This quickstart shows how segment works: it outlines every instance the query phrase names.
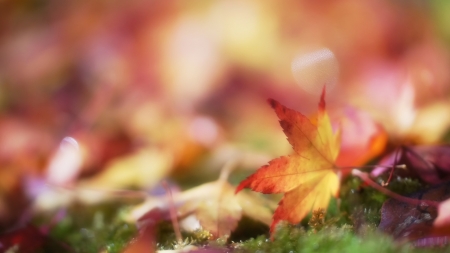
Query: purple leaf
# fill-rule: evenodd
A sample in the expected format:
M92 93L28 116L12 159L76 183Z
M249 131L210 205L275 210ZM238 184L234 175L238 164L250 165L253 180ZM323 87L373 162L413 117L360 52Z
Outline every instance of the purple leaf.
M413 205L394 199L388 199L383 205L381 209L381 221L378 227L381 231L392 235L397 240L403 240L410 241L418 246L435 246L436 243L442 242L443 236L445 237L449 235L438 235L434 234L433 222L437 216L437 208L433 206L429 206L424 203L420 205ZM408 195L408 197L416 199L425 200L436 201L440 202L450 197L450 183L448 182Z
M406 165L407 170L403 170L397 169L395 173L400 176L417 178L426 183L431 184L439 184L450 180L450 145L441 145L439 146L403 146L396 152L392 153L382 160L381 165L385 166L402 164ZM390 168L378 167L371 172L372 176L378 176L390 170Z

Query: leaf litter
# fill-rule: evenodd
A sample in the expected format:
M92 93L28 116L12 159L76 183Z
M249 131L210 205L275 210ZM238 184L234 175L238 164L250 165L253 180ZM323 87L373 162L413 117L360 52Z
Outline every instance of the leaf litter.
M228 182L229 175L237 164L232 161L225 165L219 179L181 192L171 187L165 189L171 193L160 196L147 195L146 200L117 214L116 221L127 226L137 225L138 232L132 232L134 239L115 246L116 250L123 249L127 252L141 252L146 249L151 251L168 247L158 244L161 224L180 220L181 228L188 237L184 240L172 238L172 247L179 252L202 252L245 251L253 247L251 241L239 243L229 241L230 237L238 227L244 215L270 227L272 242L264 241L258 244L261 249L269 245L276 248L280 240L284 240L282 234L290 230L289 241L297 237L313 242L316 240L325 246L327 240L320 236L325 233L335 237L359 238L367 234L380 233L373 230L377 224L370 222L374 213L353 211L347 208L350 213L345 213L345 208L341 209L339 203L345 204L349 195L348 191L340 196L339 189L341 184L354 195L368 190L367 185L376 185L365 172L353 175L365 175L359 183L349 185L348 174L343 173L349 167L340 167L335 164L340 148L340 131L334 132L325 107L325 90L323 90L317 115L309 118L302 114L286 107L274 100L268 100L280 120L280 124L294 151L293 154L274 159L243 181L236 187ZM387 182L393 185L403 178L417 178L422 181L422 188L431 183L431 190L423 190L404 197L397 194L388 193L394 188L378 185L374 188L395 198L383 203L386 197L379 198L375 203L375 209L381 210L379 230L392 235L395 240L409 242L418 247L441 247L447 244L449 232L448 225L448 198L445 183L439 186L435 185L444 181L448 168L446 156L448 147L444 146L430 146L426 147L402 146L400 155L386 158L372 173L372 177L381 179L382 183ZM274 200L255 193L244 191L240 191L245 188L264 193L284 193L277 208ZM10 242L11 235L4 235L1 242L12 250L16 250ZM399 245L390 241L391 250L410 248L409 244ZM359 203L353 202L353 206L365 206L367 201L360 199ZM23 237L29 229L13 232ZM94 235L86 229L85 234L86 238ZM111 245L106 247L108 252L114 252ZM377 196L376 191L371 190L369 195ZM308 242L301 247L307 252ZM333 207L329 207L330 200L336 202ZM389 171L394 177L385 178ZM38 238L46 238L45 234L39 234ZM81 249L71 244L76 252ZM373 148L367 148L367 153L373 152ZM364 215L366 221L358 222ZM35 249L40 248L42 244L36 244ZM119 192L111 192L112 197ZM136 192L142 198L142 192ZM304 222L308 216L310 222ZM346 225L353 223L356 227ZM120 180L120 176L112 175ZM430 202L433 206L425 206ZM408 203L402 202L406 198Z

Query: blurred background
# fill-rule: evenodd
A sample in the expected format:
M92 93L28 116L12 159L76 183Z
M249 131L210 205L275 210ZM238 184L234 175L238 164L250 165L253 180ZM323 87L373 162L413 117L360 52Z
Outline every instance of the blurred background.
M220 169L227 160L238 158L241 162L239 168L249 173L273 158L292 152L272 110L265 100L272 98L307 115L314 115L322 87L327 86L326 101L334 126L343 128L342 150L337 164L357 165L365 163L385 150L386 145L408 143L422 144L441 143L446 135L450 121L449 90L450 2L442 0L416 1L393 0L291 1L286 2L246 0L191 1L95 0L62 1L50 0L1 0L0 5L0 228L6 227L39 191L29 177L60 185L73 185L103 189L151 189L168 176L184 188L217 178Z

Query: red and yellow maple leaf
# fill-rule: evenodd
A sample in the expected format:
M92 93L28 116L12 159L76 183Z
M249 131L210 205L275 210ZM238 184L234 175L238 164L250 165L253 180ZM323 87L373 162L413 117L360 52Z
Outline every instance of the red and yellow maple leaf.
M268 165L262 166L256 172L240 183L236 190L236 194L244 188L249 188L255 191L267 194L272 193L285 193L273 216L271 230L272 234L277 223L283 220L293 223L299 223L312 209L327 208L331 195L337 196L339 185L339 180L336 170L335 161L339 153L340 141L339 133L333 133L329 118L325 109L325 90L323 90L319 106L318 116L310 119L297 111L287 108L271 98L269 102L280 120L280 124L295 152L294 154L277 158L270 161Z

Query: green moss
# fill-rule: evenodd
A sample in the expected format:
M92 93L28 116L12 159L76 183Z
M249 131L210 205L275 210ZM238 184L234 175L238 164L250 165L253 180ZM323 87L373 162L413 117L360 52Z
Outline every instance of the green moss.
M157 245L158 250L170 250L174 249L174 246L176 246L177 240L174 230L171 223L168 221L163 221L158 224L157 229L156 237ZM185 233L182 234L183 238L187 238ZM188 238L186 242L190 242Z
M380 220L380 210L384 202L388 197L374 189L368 187L358 178L350 177L342 184L340 200L332 199L324 219L322 212L316 211L296 226L286 225L281 225L271 241L265 236L260 236L234 245L238 252L265 252L269 253L288 252L371 252L393 252L397 253L406 252L432 252L431 248L426 250L414 248L408 244L401 244L394 242L392 238L377 231L376 228ZM406 178L394 178L390 183L388 188L400 194L405 195L418 190L424 186L418 181ZM441 251L441 248L434 251Z
M341 211L348 214L349 220L346 220L346 223L351 223L358 227L360 225L368 223L372 225L379 223L381 218L380 214L380 210L383 204L388 198L386 195L370 187L364 185L364 183L358 178L350 177L345 181L343 183L341 189ZM406 195L416 191L424 187L420 182L414 179L406 178L396 177L392 179L387 188L394 192L398 193L402 195ZM381 177L374 180L380 183L384 181Z
M200 229L195 230L191 232L181 231L181 235L183 240L182 242L178 242L172 225L170 221L161 221L157 226L157 231L156 236L157 246L156 244L158 250L174 250L183 248L188 245L203 246L213 243L216 241L210 241L212 235L208 231Z
M110 253L116 253L121 252L137 232L135 225L123 222L120 216L123 204L117 203L106 203L99 205L87 206L79 204L74 204L67 209L67 214L50 230L50 236L55 239L67 243L75 252L90 253L96 253L102 251ZM45 217L40 217L38 223L47 224L52 217L48 215Z
M249 223L249 219L243 219L234 234L231 235L230 240L235 241L245 240L239 243L232 243L224 241L209 241L210 237L207 231L198 231L191 233L183 232L184 244L192 244L199 246L226 248L233 252L365 252L425 252L418 249L413 249L408 245L400 245L396 243L387 235L380 234L376 229L380 219L380 210L387 197L381 193L367 186L357 178L349 177L342 185L339 199L332 199L326 213L317 210L296 226L286 225L281 225L274 237L273 242L268 237L268 229L265 225ZM108 203L89 207L79 204L75 204L68 208L65 216L51 231L51 236L58 241L66 242L77 252L120 252L130 241L137 231L134 225L123 222L120 218L121 210L127 207L127 203ZM172 225L169 221L164 221L157 224L156 235L157 248L161 250L176 249L176 239ZM416 191L424 186L414 180L402 178L395 178L388 187L397 193L406 194ZM41 220L41 224L46 225L54 216L48 215ZM251 228L251 232L241 228Z
M237 248L236 252L280 253L287 253L296 252L300 253L335 252L345 252L374 253L384 252L385 253L394 252L392 253L413 252L417 253L422 252L433 252L429 249L425 250L414 248L407 244L400 245L396 243L390 238L372 229L365 235L361 237L354 234L351 226L345 226L339 227L333 226L325 228L317 232L308 232L301 228L293 226L285 225L280 227L275 236L273 242L264 236L260 236L249 240L235 246ZM437 249L438 251L443 249Z

